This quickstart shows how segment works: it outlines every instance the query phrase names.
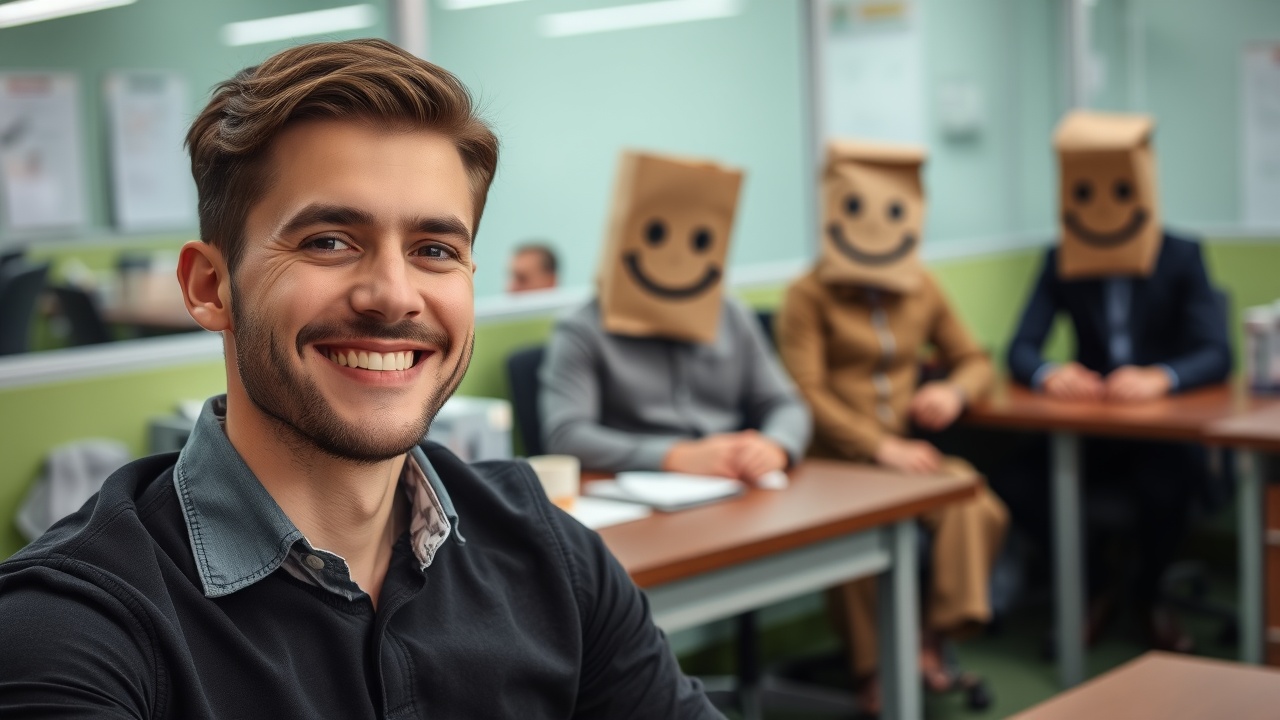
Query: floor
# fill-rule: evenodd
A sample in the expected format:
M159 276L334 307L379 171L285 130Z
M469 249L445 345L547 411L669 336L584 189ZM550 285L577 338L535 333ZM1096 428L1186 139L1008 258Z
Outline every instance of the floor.
M1022 602L1003 622L985 635L968 640L956 648L961 667L985 677L996 699L984 713L967 710L962 694L926 697L926 717L932 720L982 720L1005 717L1043 701L1058 692L1055 666L1046 654L1046 639L1051 627L1051 608L1043 591L1039 600ZM796 619L784 626L767 630L761 638L763 660L767 664L784 659L832 651L838 646L823 614L817 613ZM1090 674L1099 674L1139 655L1145 650L1132 618L1117 617L1087 657ZM1197 654L1232 659L1237 654L1234 642L1223 642L1221 621L1183 612L1183 624L1196 639ZM721 674L732 670L732 647L725 643L680 659L686 671L692 674ZM1209 578L1208 596L1215 602L1229 606L1234 602L1235 578L1225 575ZM769 720L818 720L837 716L790 713L778 710L765 713ZM822 679L834 685L846 682L839 672Z

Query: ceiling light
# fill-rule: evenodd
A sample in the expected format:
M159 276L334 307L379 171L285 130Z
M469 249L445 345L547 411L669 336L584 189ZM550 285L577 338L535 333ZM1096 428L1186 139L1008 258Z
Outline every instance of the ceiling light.
M543 35L550 37L562 37L729 17L739 13L742 0L663 0L659 1L545 15L540 18L540 29Z
M377 12L373 5L362 4L329 9L230 23L222 28L223 43L232 46L238 46L262 43L301 37L368 28L377 22Z
M441 6L447 10L462 10L487 6L505 4L524 1L525 0L440 0Z
M0 4L0 28L12 27L131 4L137 0L16 0L11 2Z

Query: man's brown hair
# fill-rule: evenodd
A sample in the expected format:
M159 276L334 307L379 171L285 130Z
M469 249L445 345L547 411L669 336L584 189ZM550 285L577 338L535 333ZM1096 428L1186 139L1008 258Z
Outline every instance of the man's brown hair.
M452 138L469 176L474 207L473 234L478 225L498 161L498 139L478 115L466 86L450 73L383 40L369 39L342 42L315 43L290 48L218 85L211 100L190 127L186 140L198 193L198 212L202 239L220 249L233 272L243 252L245 222L250 209L269 184L267 157L273 140L293 121L309 119L350 119L398 128L431 129Z

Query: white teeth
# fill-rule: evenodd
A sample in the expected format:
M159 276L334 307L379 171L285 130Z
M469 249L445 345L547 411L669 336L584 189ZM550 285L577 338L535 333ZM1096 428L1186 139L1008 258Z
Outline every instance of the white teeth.
M399 371L408 369L414 365L414 351L404 351L388 353L381 353L351 350L353 351L330 351L327 356L331 361L341 366L366 369L378 371Z

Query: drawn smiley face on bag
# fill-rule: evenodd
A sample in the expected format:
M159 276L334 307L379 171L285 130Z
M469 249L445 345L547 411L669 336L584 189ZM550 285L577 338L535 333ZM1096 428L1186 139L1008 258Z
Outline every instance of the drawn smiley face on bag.
M605 329L616 334L706 342L714 341L722 301L723 279L742 173L713 163L640 152L623 153L599 279L602 316Z
M1058 153L1060 170L1060 244L1058 272L1065 279L1123 275L1146 275L1153 271L1162 236L1157 199L1154 156L1149 142L1154 126L1150 117L1078 111L1065 116L1055 133L1054 143Z
M824 282L870 286L896 292L907 292L917 287L923 276L919 253L924 226L925 204L920 174L925 155L923 150L915 147L843 141L829 143L822 183L824 207L821 230L821 254L817 273Z

